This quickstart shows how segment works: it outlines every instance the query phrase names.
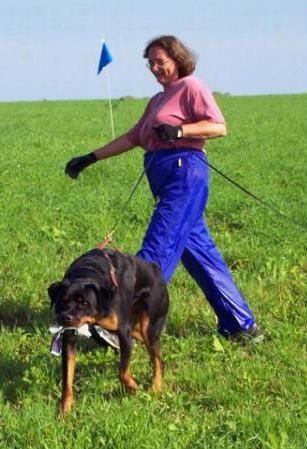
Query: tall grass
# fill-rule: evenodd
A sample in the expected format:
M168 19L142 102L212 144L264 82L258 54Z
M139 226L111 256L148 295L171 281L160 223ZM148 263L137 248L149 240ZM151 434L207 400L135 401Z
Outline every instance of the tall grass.
M50 337L47 327L52 318L46 293L48 285L59 278L72 260L101 241L120 216L122 220L114 239L129 254L138 250L152 210L152 201L146 181L142 183L127 211L122 209L126 199L142 168L142 150L138 149L118 157L96 164L84 172L76 183L63 175L66 160L96 148L111 138L107 103L99 101L17 103L0 104L0 211L0 314L1 322L0 345L0 447L13 449L26 448L148 448L307 449L306 430L306 351L306 294L307 278L306 234L307 218L306 181L307 167L306 95L253 97L217 97L227 119L229 132L228 138L209 141L208 148L209 161L242 185L281 210L287 218L261 206L213 171L211 177L211 193L206 219L216 241L256 316L266 333L266 341L260 345L234 346L216 335L214 315L199 290L180 266L170 285L171 307L163 347L166 369L163 396L155 397L150 391L150 369L146 351L138 344L135 348L132 367L141 388L133 398L123 393L117 379L118 356L111 351L104 352L88 341L80 340L76 382L76 407L65 422L58 419L58 402L60 394L60 362L49 354ZM130 128L141 113L147 101L126 98L114 101L114 117L117 136ZM291 222L302 222L302 228Z

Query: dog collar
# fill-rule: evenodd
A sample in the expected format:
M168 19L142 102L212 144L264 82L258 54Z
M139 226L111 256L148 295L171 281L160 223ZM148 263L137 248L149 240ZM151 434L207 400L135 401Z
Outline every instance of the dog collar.
M115 287L119 287L119 284L116 275L116 270L109 255L105 252L104 253L104 254L108 261L110 266L110 274L112 282Z

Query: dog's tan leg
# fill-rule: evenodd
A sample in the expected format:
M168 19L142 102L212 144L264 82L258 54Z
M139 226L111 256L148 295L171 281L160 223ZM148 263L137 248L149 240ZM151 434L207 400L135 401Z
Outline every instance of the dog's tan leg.
M67 413L71 410L73 403L73 385L75 369L76 359L76 336L72 334L65 332L63 338L62 361L62 373L63 379L62 390L61 411L64 416Z
M121 372L120 375L120 379L122 383L129 393L132 394L136 393L138 386L134 379L133 379L129 366L128 368L125 372Z
M132 348L132 340L131 331L127 332L119 334L120 342L120 371L119 376L122 383L128 392L132 394L136 392L138 388L137 384L133 378L130 369L130 363Z
M132 337L141 342L144 343L144 339L140 329L137 327L135 327L132 332Z
M142 337L147 349L150 356L151 361L153 369L152 388L155 393L160 393L162 390L163 364L162 359L160 353L160 345L158 340L152 342L148 334L150 323L149 317L145 314L143 314L140 324Z
M152 390L156 393L161 393L162 391L163 366L163 364L160 353L160 346L158 342L157 342L155 346L155 348L151 355L151 359L153 367Z

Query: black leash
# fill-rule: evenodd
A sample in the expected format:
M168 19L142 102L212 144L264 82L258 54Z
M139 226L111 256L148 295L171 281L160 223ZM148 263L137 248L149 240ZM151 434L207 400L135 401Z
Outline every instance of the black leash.
M153 156L149 162L145 165L141 174L136 181L126 201L123 206L123 211L125 211L139 186L144 176L155 158L155 156ZM111 229L100 244L97 245L98 248L103 249L112 241L112 237L115 231L119 225L122 221L123 217L123 212L116 221Z
M144 167L142 172L138 179L136 181L124 205L123 206L123 210L125 211L135 193L139 186L144 176L149 168L153 162L155 158L155 155L153 155L153 156L150 160ZM112 229L113 233L114 231L122 220L122 217L119 217L114 226Z
M205 161L206 164L217 173L221 176L225 178L226 180L234 185L246 194L255 200L263 206L274 212L280 216L284 219L289 223L293 224L305 230L307 230L307 226L304 224L292 219L286 214L277 207L271 203L268 202L262 199L239 184L207 161Z
M210 163L206 159L204 161L207 165L218 174L224 178L229 182L238 188L257 202L264 207L274 212L284 219L284 220L305 230L307 229L306 225L290 218L290 217L273 204L266 201L261 198L248 190L217 168ZM139 186L143 178L150 166L154 160L154 155L149 162L145 165L143 170L141 174L135 183L126 201L123 206L123 211L126 210L131 200ZM113 226L102 242L99 246L104 247L112 241L112 236L119 225L122 221L123 217L123 212Z

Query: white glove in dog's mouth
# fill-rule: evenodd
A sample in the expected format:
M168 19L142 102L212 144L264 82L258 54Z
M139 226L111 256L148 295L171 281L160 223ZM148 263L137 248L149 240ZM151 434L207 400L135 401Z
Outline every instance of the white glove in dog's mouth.
M49 327L49 332L53 335L50 352L56 356L60 356L62 352L62 338L65 331L70 330L74 331L76 336L89 338L92 337L91 329L92 327L96 331L100 338L104 340L111 346L115 349L119 350L119 339L116 333L110 332L98 325L91 325L85 324L77 328L75 327L67 327L63 326L56 322Z

